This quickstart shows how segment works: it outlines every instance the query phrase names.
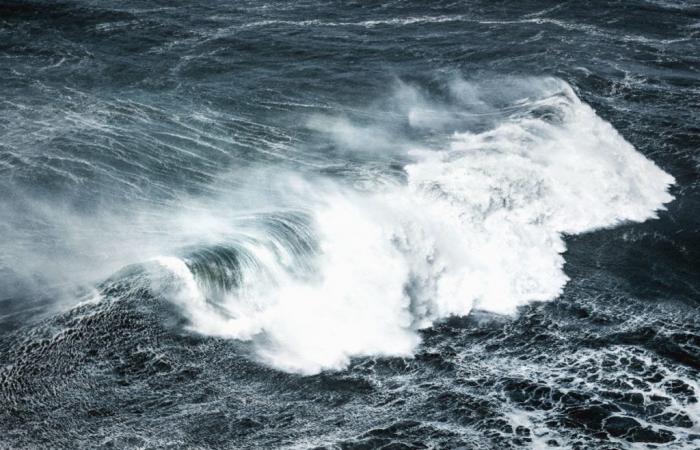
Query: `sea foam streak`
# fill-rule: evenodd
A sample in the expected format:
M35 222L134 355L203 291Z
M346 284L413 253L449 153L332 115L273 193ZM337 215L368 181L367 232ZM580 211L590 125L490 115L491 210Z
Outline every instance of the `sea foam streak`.
M450 315L466 315L474 308L511 315L520 304L556 299L568 279L563 271L564 233L576 234L629 221L645 221L672 199L667 189L675 180L639 153L560 80L528 80L537 84L533 94L479 132L455 131L446 147L437 150L419 146L408 150L413 162L405 166L406 182L384 184L381 189L358 191L329 182L298 179L287 188L302 199L314 242L308 274L294 273L294 259L278 240L261 237L240 244L239 253L247 257L238 267L241 287L217 294L216 305L205 300L212 292L188 270L189 258L160 260L170 272L182 278L180 291L172 296L188 315L193 329L203 333L252 341L259 359L279 369L306 374L345 367L352 357L376 355L410 356L420 341L416 331ZM408 120L418 127L425 125L424 110L408 109ZM441 116L441 125L460 115L452 111ZM467 88L473 102L476 87ZM490 110L481 108L476 113L487 115ZM360 126L353 135L363 134Z

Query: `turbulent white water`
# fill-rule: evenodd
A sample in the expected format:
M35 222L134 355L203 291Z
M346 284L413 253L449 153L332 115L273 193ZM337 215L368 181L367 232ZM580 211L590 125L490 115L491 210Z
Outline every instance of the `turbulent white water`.
M455 121L462 113L455 108L439 110L410 96L400 111L413 127L455 127L447 146L435 149L397 139L397 151L404 152L413 162L405 166L406 182L380 183L372 190L357 191L326 180L293 179L284 189L308 215L316 250L306 274L294 269L294 258L279 241L262 235L245 240L238 249L247 256L241 263L240 284L209 302L212 292L189 270L187 258L166 257L159 260L169 273L168 293L186 312L193 328L201 333L252 341L259 359L279 369L306 374L345 367L352 357L374 355L410 356L420 341L417 331L451 315L466 315L474 308L509 315L524 303L556 299L565 284L563 234L577 234L627 221L645 221L673 197L667 192L674 179L649 161L583 102L566 83L555 79L531 80L524 96L498 108L484 104L475 86L456 84L453 95L467 95L470 107L467 117L502 113L479 132L460 131ZM330 123L327 133L362 148L364 135L370 149L373 129L331 119L313 119L314 128ZM391 132L385 131L381 140L391 139Z

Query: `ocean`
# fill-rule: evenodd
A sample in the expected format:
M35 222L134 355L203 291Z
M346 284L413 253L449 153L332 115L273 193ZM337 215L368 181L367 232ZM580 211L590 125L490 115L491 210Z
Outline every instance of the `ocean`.
M700 448L700 3L680 0L572 1L391 1L15 0L0 2L0 449L501 449L522 448L629 449Z

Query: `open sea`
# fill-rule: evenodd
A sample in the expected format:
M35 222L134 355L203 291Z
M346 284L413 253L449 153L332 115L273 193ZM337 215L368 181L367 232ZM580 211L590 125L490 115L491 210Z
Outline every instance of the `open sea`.
M548 449L692 449L700 446L700 2L687 0L525 1L127 0L1 0L0 5L0 449Z

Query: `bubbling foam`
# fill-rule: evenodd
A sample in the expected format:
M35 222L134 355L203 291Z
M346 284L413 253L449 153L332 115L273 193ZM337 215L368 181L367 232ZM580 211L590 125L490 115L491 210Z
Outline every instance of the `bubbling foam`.
M298 180L294 185L303 192L303 206L314 231L306 237L314 240L311 271L304 277L288 269L296 264L282 261L269 245L246 251L247 257L239 261L239 277L255 289L229 289L217 302L216 309L207 305L207 289L195 280L188 266L188 259L165 259L160 262L183 282L174 297L191 320L192 328L202 333L251 341L260 360L282 370L307 374L345 367L353 356L410 356L420 342L417 331L451 315L465 315L475 308L501 314L515 314L517 307L533 301L555 300L568 280L563 271L565 246L562 236L652 218L672 197L667 190L675 180L634 149L611 125L603 120L561 80L541 80L537 98L527 100L484 131L454 133L443 149L414 148L407 153L413 161L404 167L406 182L382 185L381 190L360 192L326 181ZM444 112L442 124L455 114ZM350 134L361 136L359 127ZM344 136L349 124L343 123Z

